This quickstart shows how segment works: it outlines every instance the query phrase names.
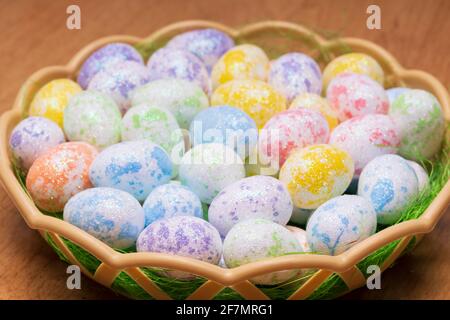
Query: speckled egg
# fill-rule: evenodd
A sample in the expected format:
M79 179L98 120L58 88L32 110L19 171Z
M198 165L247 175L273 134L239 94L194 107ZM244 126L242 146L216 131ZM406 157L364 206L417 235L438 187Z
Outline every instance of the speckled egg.
M295 207L294 208L291 217L290 222L299 225L306 225L308 220L313 213L314 211L314 209L303 209Z
M62 211L67 201L75 194L85 189L92 187L89 177L88 171L91 164L98 153L95 147L83 142L67 142L50 149L35 160L30 169L26 178L26 187L35 203L40 208L49 212L58 212Z
M309 219L306 230L308 242L312 252L329 255L339 255L372 235L376 232L377 222L377 216L370 202L362 197L354 195L343 195L330 200L320 206Z
M234 150L222 144L214 143L196 145L183 156L179 166L179 180L191 190L198 195L201 201L210 204L216 195L226 187L234 182L239 180L245 177L245 170L243 162Z
M314 209L330 199L340 195L346 190L352 179L354 172L354 163L351 157L346 151L334 146L321 144L321 145L308 146L291 154L284 164L280 171L279 178L287 188L296 207L304 209Z
M357 177L368 162L378 156L385 154L393 154L397 152L400 141L400 135L393 121L389 116L381 114L370 114L352 118L343 122L335 128L330 137L330 144L335 145L348 152L354 160L355 166L355 176Z
M150 77L148 69L142 64L132 61L120 61L109 66L95 75L90 82L88 86L88 90L97 91L101 92L113 98L123 115L131 106L130 95L131 91L149 82Z
M110 187L129 192L131 194L140 201L144 201L150 192L155 188L170 181L172 174L172 164L170 159L166 152L160 147L146 140L137 140L118 143L103 150L96 158L92 164L89 173L90 179L95 187Z
M166 48L186 50L200 58L207 68L210 73L214 65L222 55L234 46L234 40L225 33L216 29L209 28L207 29L202 29L185 32L172 38L166 45Z
M223 245L223 255L227 267L232 268L240 266L249 263L280 256L296 252L302 252L301 246L294 235L286 228L269 220L263 219L248 219L237 224L230 230L225 239ZM250 280L255 284L268 285L273 285L284 282L292 278L298 274L300 270L287 270L261 275Z
M118 108L113 99L103 93L92 91L83 91L73 97L64 111L64 130L69 141L85 141L101 149L120 141L121 137L121 115Z
M144 228L144 211L139 202L132 196L128 193L120 190L109 188L92 188L83 191L77 194L68 201L64 208L64 212L63 216L64 220L76 226L112 247L119 249L125 249L134 245L139 235Z
M292 152L296 150L307 146L316 144L327 143L329 138L329 131L328 124L325 119L318 111L300 108L300 109L287 110L276 115L267 122L260 133L260 138L258 142L259 146L259 154L260 158L263 163L270 163L277 168L281 167Z
M358 194L370 201L376 212L378 217L378 223L384 225L390 225L396 223L401 216L403 211L418 194L419 186L417 177L413 168L402 157L395 155L382 155L369 162L363 170L359 178L358 189Z
M292 102L294 98L303 93L309 93L320 94L322 90L322 77L320 68L316 62L310 57L301 53L294 52L285 54L270 63L268 78L268 83L284 96L289 104Z
M242 44L233 48L223 55L215 65L212 70L211 76L213 88L215 88L231 80L237 80L252 79L265 81L267 77L269 63L269 59L263 50L255 45L247 44Z
M421 192L428 188L429 186L429 176L427 172L424 168L424 167L414 161L406 160L408 164L415 172L418 179L418 191Z
M293 226L286 226L286 227L295 237L299 243L301 248L301 251L306 253L307 252L311 252L311 249L309 243L307 239L307 232L304 230L300 228Z
M293 100L289 107L290 110L295 109L303 108L310 109L320 112L327 122L330 130L330 133L339 123L337 113L333 110L327 100L319 95L312 93L307 93L307 92L299 95Z
M330 83L327 90L327 99L331 106L337 113L340 121L343 121L353 117L368 114L377 113L384 114L388 113L389 107L389 102L385 91L383 87L369 77L365 75L350 73L343 73L333 79Z
M362 53L348 53L340 56L331 61L324 69L323 74L324 88L326 89L331 80L340 74L344 73L349 72L366 75L370 77L381 85L383 85L384 81L384 72L378 62L370 56Z
M243 160L248 156L250 151L256 147L258 139L258 131L254 120L241 110L230 106L217 106L215 107L206 109L197 114L190 126L190 134L192 146L204 143L223 143L236 151Z
M28 112L30 116L40 116L45 117L55 122L62 128L63 126L63 116L64 110L72 97L82 91L81 87L75 82L69 79L57 79L51 81L42 87L35 95L30 105Z
M286 109L286 103L285 98L266 83L258 80L232 80L222 85L215 90L211 98L211 106L224 105L228 105L236 107L248 114L255 122L258 128L262 128L269 119L276 114Z
M130 45L123 43L112 43L102 47L89 56L83 64L78 75L77 81L83 89L87 88L91 80L98 72L103 70L111 64L121 61L133 61L143 65L144 63L142 57L137 50Z
M395 87L393 88L387 89L386 92L387 96L388 96L389 103L391 106L396 99L397 97L411 89L403 87Z
M196 259L213 264L217 265L220 260L222 252L222 241L218 232L213 226L206 221L196 217L186 216L175 216L175 217L160 219L146 227L139 237L136 246L138 252L157 252L187 257ZM193 276L181 271L167 271L165 274L171 277L182 279L191 279Z
M446 126L441 107L437 99L429 92L422 90L415 90L411 89L399 96L394 102L389 110L389 114L393 119L400 132L402 138L399 151L399 154L411 160L422 160L429 159L439 151L443 140Z
M144 104L148 104L167 109L174 115L180 127L184 129L189 129L189 125L196 114L209 106L208 98L201 88L196 84L185 80L177 79L161 79L149 83L134 90L131 94L131 102L133 106Z
M208 213L208 219L211 224L216 227L220 234L224 237L235 224L248 219L257 218L266 219L282 225L286 225L292 215L293 206L290 195L281 182L273 177L259 175L242 179L224 188L214 199L211 203Z
M156 187L149 195L143 205L145 216L145 225L147 226L157 220L164 218L169 218L175 216L193 216L201 218L203 215L201 202L197 195L188 189L187 187L180 184L170 183Z
M150 77L151 81L170 78L186 80L198 84L207 95L211 92L211 84L208 71L202 61L196 56L188 51L165 48L161 48L154 53L147 62L147 66L150 72Z
M11 133L9 144L14 164L23 172L27 172L35 160L50 149L65 141L64 133L56 123L44 117L28 117L20 122L15 127Z

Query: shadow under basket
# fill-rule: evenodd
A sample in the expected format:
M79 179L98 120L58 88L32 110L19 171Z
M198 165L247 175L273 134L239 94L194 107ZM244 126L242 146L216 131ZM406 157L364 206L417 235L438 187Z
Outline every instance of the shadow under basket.
M403 86L428 90L438 98L443 109L446 121L450 122L450 98L444 86L432 76L422 71L405 69L384 49L366 40L351 38L325 38L300 25L278 21L268 21L252 24L239 29L234 29L217 23L205 21L184 21L167 26L145 38L123 35L106 37L93 42L78 52L67 65L48 67L34 73L23 85L12 108L3 114L0 121L0 176L3 186L30 228L38 230L60 258L70 264L78 265L85 275L120 294L135 299L332 299L365 285L369 266L377 265L383 271L389 267L402 255L413 249L423 235L432 231L450 203L449 163L448 158L449 147L445 144L441 153L427 165L430 172L430 187L417 198L403 213L401 218L395 225L379 230L376 234L337 256L330 256L310 254L292 254L248 264L232 269L227 269L189 258L158 253L140 253L115 250L76 227L62 220L60 215L50 215L40 211L35 205L25 189L23 179L14 168L9 158L8 139L13 128L26 115L28 107L33 97L42 86L53 79L64 78L75 79L84 60L97 49L106 44L114 42L124 42L134 45L145 58L162 46L173 36L189 30L212 27L226 32L238 43L252 43L261 47L273 58L290 51L302 51L312 56L323 66L335 57L348 52L360 52L369 54L381 64L386 75L384 87ZM257 286L248 281L256 276L289 269L312 269L300 277L275 286ZM162 276L161 269L179 270L199 276L189 281L173 279ZM447 132L445 141L449 141Z

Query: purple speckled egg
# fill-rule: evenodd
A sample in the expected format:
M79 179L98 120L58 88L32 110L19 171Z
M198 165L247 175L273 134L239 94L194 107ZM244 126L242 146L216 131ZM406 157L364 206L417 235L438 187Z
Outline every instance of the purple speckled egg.
M233 39L223 32L216 29L209 28L207 29L195 30L183 33L173 38L167 43L166 48L186 50L200 58L207 68L208 72L211 72L212 68L222 55L234 46L234 42Z
M129 45L124 43L111 43L97 50L86 59L80 70L77 81L83 89L87 88L91 80L97 73L105 68L112 63L120 61L134 61L141 64L144 64L142 57L136 49Z
M160 219L152 223L144 229L138 238L136 247L138 252L157 252L187 257L196 259L216 265L219 263L222 253L222 241L218 231L208 222L199 218L190 216L177 216L173 217ZM164 273L170 277L185 279L192 278L192 275L182 271L175 271L171 270Z
M43 117L30 117L21 121L13 130L10 137L9 144L14 163L22 170L25 172L30 168L35 159L53 147L64 142L65 142L64 134L60 127L55 122Z
M156 51L150 58L147 63L150 73L150 81L170 78L181 79L196 83L202 88L205 93L209 94L211 91L211 86L208 72L204 63L196 56L188 51L167 48L163 48Z
M301 53L294 52L285 54L270 63L268 80L269 84L275 88L279 92L284 95L289 104L297 95L307 92L310 93L320 94L322 89L322 77L319 65L310 57Z

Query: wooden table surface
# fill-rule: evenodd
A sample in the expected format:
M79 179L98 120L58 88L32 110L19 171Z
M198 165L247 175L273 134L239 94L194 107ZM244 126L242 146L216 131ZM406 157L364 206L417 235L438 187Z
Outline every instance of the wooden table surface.
M320 0L302 1L264 0L246 1L242 0L168 1L150 1L130 0L126 1L98 0L94 1L0 0L0 89L0 112L10 108L22 82L35 70L50 65L65 64L76 51L97 38L114 34L128 34L144 36L159 28L176 21L191 19L204 19L213 20L233 26L269 19L283 20L300 23L316 29L337 31L342 35L366 38L383 46L395 56L405 67L421 69L433 74L448 87L450 83L449 35L450 29L450 1L413 1L409 0L389 1L324 1ZM81 290L67 290L66 285L66 267L38 234L28 228L1 187L0 190L0 299L116 299L120 297L89 279L83 277ZM354 299L450 299L450 212L448 211L432 234L428 235L413 253L403 258L392 268L382 275L382 290L360 289L344 297ZM71 4L78 4L81 9L81 30L66 30L66 7ZM368 30L366 26L367 15L366 10L369 4L378 4L381 9L382 30Z

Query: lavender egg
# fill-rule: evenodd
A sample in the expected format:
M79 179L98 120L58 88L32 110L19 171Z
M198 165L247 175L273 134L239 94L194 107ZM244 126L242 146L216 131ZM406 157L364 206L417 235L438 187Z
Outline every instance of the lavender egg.
M21 121L13 130L10 137L9 144L13 159L15 165L25 172L30 168L35 159L53 147L64 142L65 142L64 134L60 127L55 122L43 117L30 117Z
M78 76L77 81L83 89L86 89L94 75L107 67L111 64L120 61L134 61L140 64L144 64L142 57L136 49L129 45L124 43L111 43L99 49L89 56L82 66Z

